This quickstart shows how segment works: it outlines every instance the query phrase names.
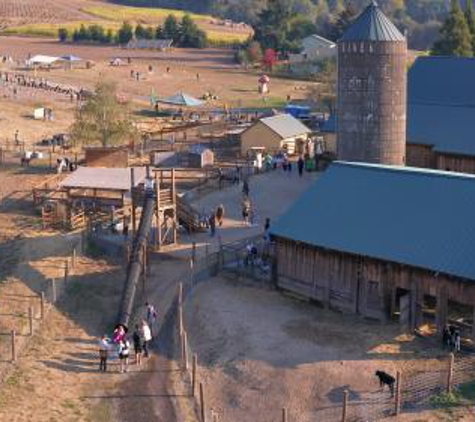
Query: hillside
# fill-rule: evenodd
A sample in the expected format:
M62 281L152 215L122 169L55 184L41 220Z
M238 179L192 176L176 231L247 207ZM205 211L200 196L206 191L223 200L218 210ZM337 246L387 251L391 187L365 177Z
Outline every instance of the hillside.
M162 24L166 17L171 13L180 18L187 12L180 10L153 8L144 8L121 6L99 1L81 0L0 0L0 29L4 34L13 35L23 35L56 37L58 28L63 27L73 30L77 28L82 24L90 24L97 23L108 29L118 29L123 22L140 23L145 25L156 26ZM221 21L209 15L197 14L192 14L193 18L202 29L206 31L211 41L231 42L241 42L247 39L251 29L246 26L227 26Z

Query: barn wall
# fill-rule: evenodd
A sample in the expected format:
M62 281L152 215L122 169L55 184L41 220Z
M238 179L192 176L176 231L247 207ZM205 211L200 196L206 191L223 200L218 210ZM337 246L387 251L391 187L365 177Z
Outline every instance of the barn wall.
M430 168L435 169L437 164L436 156L431 146L424 145L410 144L408 142L406 150L406 165L414 167L426 168Z
M281 147L281 137L271 130L265 125L261 122L257 122L252 126L241 134L241 151L243 155L246 155L247 151L251 150L254 147L262 147L269 151L278 151Z
M452 171L464 173L475 174L475 157L464 156L445 154L437 154L437 169Z
M396 288L409 291L411 298L411 326L416 327L422 320L422 304L424 295L437 297L437 323L440 332L446 322L448 300L471 306L475 305L475 282L465 282L459 279L437 274L431 271L385 262L379 260L331 251L283 239L276 238L277 283L278 287L321 302L326 306L381 320L387 320L394 312Z
M128 151L123 148L89 148L85 150L86 154L86 165L90 167L123 168L128 166Z

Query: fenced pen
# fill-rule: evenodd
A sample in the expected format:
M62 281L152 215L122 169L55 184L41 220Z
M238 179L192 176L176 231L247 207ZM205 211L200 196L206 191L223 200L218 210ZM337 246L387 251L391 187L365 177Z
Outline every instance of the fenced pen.
M37 333L41 330L42 325L48 320L50 310L65 292L70 284L72 275L77 264L78 253L82 251L82 246L71 249L71 255L64 260L61 264L63 275L59 278L53 278L45 280L37 294L11 294L3 292L0 296L2 302L9 301L14 302L13 313L8 315L9 319L9 328L0 333L0 388L7 380L16 367L16 363L20 360ZM2 305L2 310L6 307Z
M362 421L376 421L406 413L415 413L425 410L429 410L437 406L437 400L448 393L457 391L462 387L475 381L475 355L460 353L455 355L449 353L433 361L426 371L409 370L397 372L393 396L387 387L370 391L357 391L342 385L334 394L332 405L308 410L314 420L353 422ZM271 279L271 270L261 272L259 259L268 256L268 246L261 236L227 245L222 245L217 253L206 253L202 259L193 259L195 253L191 255L189 269L179 276L180 281L175 300L175 332L177 357L183 376L182 380L184 388L195 401L196 409L200 421L205 422L227 421L226 416L209 406L206 392L209 387L200 376L200 360L189 339L187 330L188 324L184 312L184 304L189 296L193 294L195 287L216 275L231 275L230 279L239 281L251 278L254 282L267 284ZM287 408L284 403L281 409L269 409L269 414L273 414L276 421L283 422L298 421L292 417L292 408ZM251 244L257 247L257 257L255 262L250 262L247 247ZM456 405L462 406L467 403L462 401ZM367 377L374 377L374 373L368 373Z

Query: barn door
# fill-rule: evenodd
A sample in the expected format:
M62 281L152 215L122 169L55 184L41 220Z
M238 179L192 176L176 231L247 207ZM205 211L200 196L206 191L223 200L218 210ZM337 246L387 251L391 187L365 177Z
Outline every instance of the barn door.
M411 319L411 296L409 292L399 297L400 303L399 302L400 308L400 324L404 326L409 326Z

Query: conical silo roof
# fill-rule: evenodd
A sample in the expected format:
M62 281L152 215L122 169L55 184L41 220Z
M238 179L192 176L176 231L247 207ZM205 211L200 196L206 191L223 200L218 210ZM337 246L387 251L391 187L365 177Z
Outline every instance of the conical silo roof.
M340 40L341 41L397 41L405 41L405 38L397 28L385 14L380 9L376 1L373 0L369 6L360 14L345 32Z

